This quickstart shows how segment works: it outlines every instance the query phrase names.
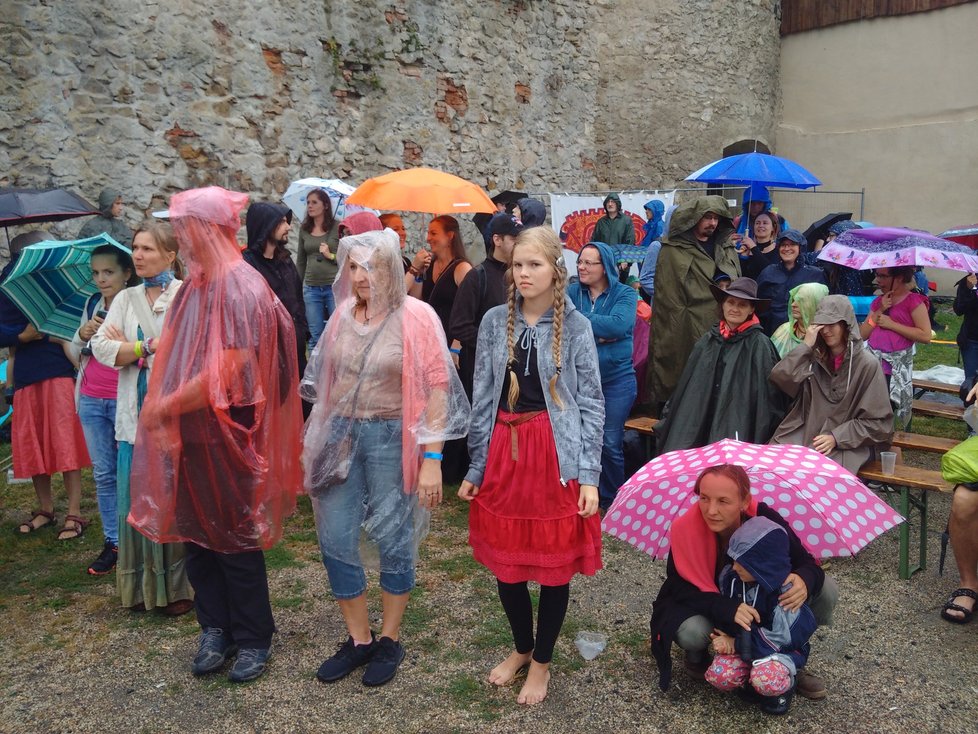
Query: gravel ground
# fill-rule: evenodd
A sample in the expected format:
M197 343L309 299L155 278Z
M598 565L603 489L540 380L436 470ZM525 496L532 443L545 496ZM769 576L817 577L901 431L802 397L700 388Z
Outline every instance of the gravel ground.
M938 618L939 607L957 579L952 557L942 579L936 573L939 532L947 520L949 496L931 496L930 568L907 581L897 579L897 536L893 530L853 559L833 559L828 568L843 590L833 627L818 630L809 667L826 679L830 697L818 703L797 698L788 716L774 719L685 676L677 653L673 688L661 694L648 648L649 605L664 577L665 566L611 538L605 542L605 570L593 578L575 580L567 623L558 645L549 699L531 710L514 703L518 688L495 689L483 682L489 669L507 653L507 629L488 573L472 562L465 543L463 510L454 501L436 514L419 569L419 587L408 610L403 637L408 656L394 682L379 689L365 689L355 675L329 687L314 680L317 667L344 635L340 614L329 596L317 549L309 536L289 541L292 558L270 572L278 629L268 674L253 684L232 687L222 676L194 680L188 668L196 646L197 627L191 615L176 620L118 609L112 576L69 596L65 604L45 604L46 591L2 598L0 653L7 662L0 674L0 732L59 732L336 732L621 731L871 732L977 731L978 685L973 679L976 626L953 626ZM610 647L593 662L584 662L573 647L573 636L580 628L607 632Z

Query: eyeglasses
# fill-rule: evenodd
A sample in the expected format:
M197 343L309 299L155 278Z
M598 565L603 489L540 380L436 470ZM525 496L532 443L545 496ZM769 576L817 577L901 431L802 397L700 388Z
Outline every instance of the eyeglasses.
M596 261L578 260L577 263L578 267L584 266L585 267L594 267L599 266L602 264L600 261Z

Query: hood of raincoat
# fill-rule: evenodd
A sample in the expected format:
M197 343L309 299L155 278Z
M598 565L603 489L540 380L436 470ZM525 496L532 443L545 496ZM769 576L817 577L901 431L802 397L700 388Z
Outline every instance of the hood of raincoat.
M103 216L109 218L113 217L111 209L114 204L121 196L121 192L112 188L106 188L100 193L99 200L99 204L98 208Z
M852 344L854 349L858 347L862 340L852 304L848 297L840 295L830 295L824 297L818 305L811 323L822 325L832 324L842 321L847 324L849 333L849 340Z
M767 593L777 592L791 571L791 562L789 552L789 541L786 531L772 520L759 516L747 520L730 537L727 555L747 570Z
M646 235L642 241L649 240L649 242L657 240L662 236L665 226L663 221L663 217L665 212L665 204L661 200L655 199L646 203L643 208L649 211L653 216L643 224L643 229Z
M546 207L541 201L529 197L518 200L517 205L520 210L520 218L524 228L526 228L543 225L546 219Z
M819 283L803 283L790 290L788 302L788 320L789 330L793 332L796 320L792 311L792 305L797 303L801 314L802 325L806 328L812 324L814 316L822 299L829 294L828 287Z
M620 197L616 194L612 193L607 195L604 199L602 203L602 209L604 209L607 215L606 205L610 201L614 201L617 205L617 212L616 216L621 216L623 213L622 203Z
M358 235L370 231L382 232L385 228L379 217L372 212L368 211L359 211L347 216L340 222L340 226L345 228L347 235Z
M261 202L256 202L248 208L246 216L247 248L261 255L264 251L267 241L284 217L291 224L293 213L289 208L283 205Z
M742 202L742 215L738 227L738 233L746 233L749 220L749 204L753 201L759 201L764 203L763 211L771 210L772 202L769 191L765 186L758 184L753 184L744 191Z
M592 247L598 251L604 270L605 275L609 283L609 291L614 291L616 285L623 288L629 287L619 282L616 261L616 256L613 248L609 245L603 242L590 242L582 248L581 252L588 247Z
M732 231L732 215L724 197L717 195L699 197L681 205L673 211L671 216L668 235L670 241L679 236L689 233L691 238L695 240L691 233L693 229L704 215L711 212L717 214L721 219L716 232L718 236L716 241L721 241ZM689 241L690 237L683 240Z

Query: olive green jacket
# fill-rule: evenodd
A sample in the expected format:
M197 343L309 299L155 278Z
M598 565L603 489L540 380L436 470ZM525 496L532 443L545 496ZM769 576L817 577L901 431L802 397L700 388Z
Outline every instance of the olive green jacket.
M731 214L724 198L720 196L704 196L682 204L672 213L668 236L663 239L655 273L652 330L649 346L648 373L649 399L653 404L664 403L671 397L695 343L718 321L718 305L709 287L716 275L722 272L733 278L740 277L740 262L735 243L731 238L734 233ZM702 217L709 212L719 214L720 222L712 237L715 246L712 260L695 236L693 230Z

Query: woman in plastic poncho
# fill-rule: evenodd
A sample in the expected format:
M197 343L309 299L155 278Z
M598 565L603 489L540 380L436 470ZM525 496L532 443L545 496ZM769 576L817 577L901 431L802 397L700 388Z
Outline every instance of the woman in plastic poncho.
M335 682L365 664L363 683L372 687L392 680L405 653L399 641L400 624L415 580L416 553L433 508L442 498L442 443L466 435L470 409L449 353L440 321L430 305L406 296L398 235L389 229L342 238L339 247L339 274L334 288L338 305L303 380L303 397L317 401L307 424L303 456L306 486L313 500L320 546L330 585L345 620L349 637L319 669L317 676L323 682ZM379 551L383 622L378 638L370 628L366 595L366 580L360 554L361 529Z

